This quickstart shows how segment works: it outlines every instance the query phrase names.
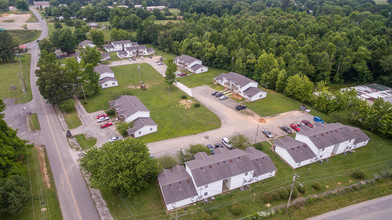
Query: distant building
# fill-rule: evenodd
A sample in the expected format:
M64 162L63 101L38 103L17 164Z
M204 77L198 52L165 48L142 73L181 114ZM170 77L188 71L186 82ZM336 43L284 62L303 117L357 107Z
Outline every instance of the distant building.
M49 2L50 1L34 1L33 3L34 7L38 7L42 6L42 8L50 7Z
M357 93L359 99L367 101L369 104L373 104L374 100L378 98L382 98L384 101L392 103L392 88L382 85L374 83L372 84L367 84L359 86L352 87L341 89L342 91L354 89Z
M102 53L101 56L100 61L103 61L110 60L110 54L108 53Z
M167 7L165 6L150 6L145 8L148 9L146 10L152 11L156 9L160 10L161 11L165 9Z
M206 72L208 71L208 67L202 65L202 61L193 57L186 55L182 55L174 58L174 63L178 66L183 68L193 73L197 73L195 74Z
M99 27L98 23L94 22L91 22L87 24L90 28L99 28Z
M90 40L85 40L79 43L79 47L84 47L82 48L90 47L94 47L97 45L93 44L94 43Z

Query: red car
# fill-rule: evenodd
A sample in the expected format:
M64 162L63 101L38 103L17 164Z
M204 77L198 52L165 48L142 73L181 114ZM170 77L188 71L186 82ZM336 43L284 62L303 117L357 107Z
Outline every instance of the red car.
M301 130L297 124L292 123L290 126L296 131L301 131Z
M108 123L103 124L99 127L104 128L105 128L110 126L114 123L110 122L106 122Z
M313 128L313 126L310 122L306 120L302 120L302 124L303 123L311 128Z
M108 117L108 115L106 114L100 114L95 118L98 119L102 117Z

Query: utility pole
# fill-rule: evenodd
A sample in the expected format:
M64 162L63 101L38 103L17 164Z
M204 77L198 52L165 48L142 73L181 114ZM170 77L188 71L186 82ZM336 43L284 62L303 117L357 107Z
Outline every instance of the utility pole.
M138 64L138 68L139 78L139 84L141 82L140 69L140 64Z
M19 53L15 55L18 57L18 58L20 66L20 72L19 76L21 79L23 83L24 89L24 95L27 91L27 88L25 82L23 74L22 65L20 58L20 54Z
M297 174L295 173L293 177L293 182L292 184L290 193L288 201L286 208L286 213L285 220L287 220L288 212L289 205L291 200L292 194L295 184L296 178L297 178Z
M258 133L259 128L259 124L258 124L255 137L254 144L256 144Z

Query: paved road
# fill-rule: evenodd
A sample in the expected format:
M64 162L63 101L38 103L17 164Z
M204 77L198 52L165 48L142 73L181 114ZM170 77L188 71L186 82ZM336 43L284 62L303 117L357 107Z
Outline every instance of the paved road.
M30 77L33 99L30 103L18 105L14 105L10 104L5 111L6 121L15 128L26 126L28 123L22 121L17 123L14 119L18 117L25 118L24 111L22 107L26 107L26 111L31 111L37 113L41 128L41 132L28 132L27 128L22 129L22 134L19 129L17 134L21 134L21 137L40 145L45 145L53 174L63 218L68 220L85 219L99 219L98 213L94 205L79 168L75 160L65 136L65 132L62 128L52 106L47 104L40 94L36 85L36 78L35 73L36 67L39 57L39 48L36 42L25 44L29 47L31 55L31 68ZM39 39L47 38L48 32L47 26L45 21L41 21L43 30ZM31 9L40 21L42 17L33 9Z
M353 205L340 209L330 212L326 213L322 215L311 218L308 220L346 220L350 219L355 220L367 220L371 219L378 220L388 220L392 219L392 195L387 196L372 200Z

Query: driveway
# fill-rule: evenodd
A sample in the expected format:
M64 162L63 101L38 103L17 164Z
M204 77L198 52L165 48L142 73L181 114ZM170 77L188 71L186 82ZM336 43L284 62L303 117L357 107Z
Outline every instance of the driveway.
M239 112L233 108L238 104L230 99L220 100L210 94L215 90L205 85L191 89L195 99L196 99L220 118L221 122L221 126L220 128L192 135L174 138L147 144L153 156L158 157L168 154L169 155L175 155L180 149L185 148L192 144L214 144L220 141L222 137L230 137L237 133L245 135L249 139L251 143L266 141L268 139L263 135L262 130L266 129L272 132L275 138L287 134L279 128L284 125L288 126L289 124L294 122L297 123L304 119L311 121L313 116L308 113L299 111L292 111L273 116L261 118L259 115L249 110Z

